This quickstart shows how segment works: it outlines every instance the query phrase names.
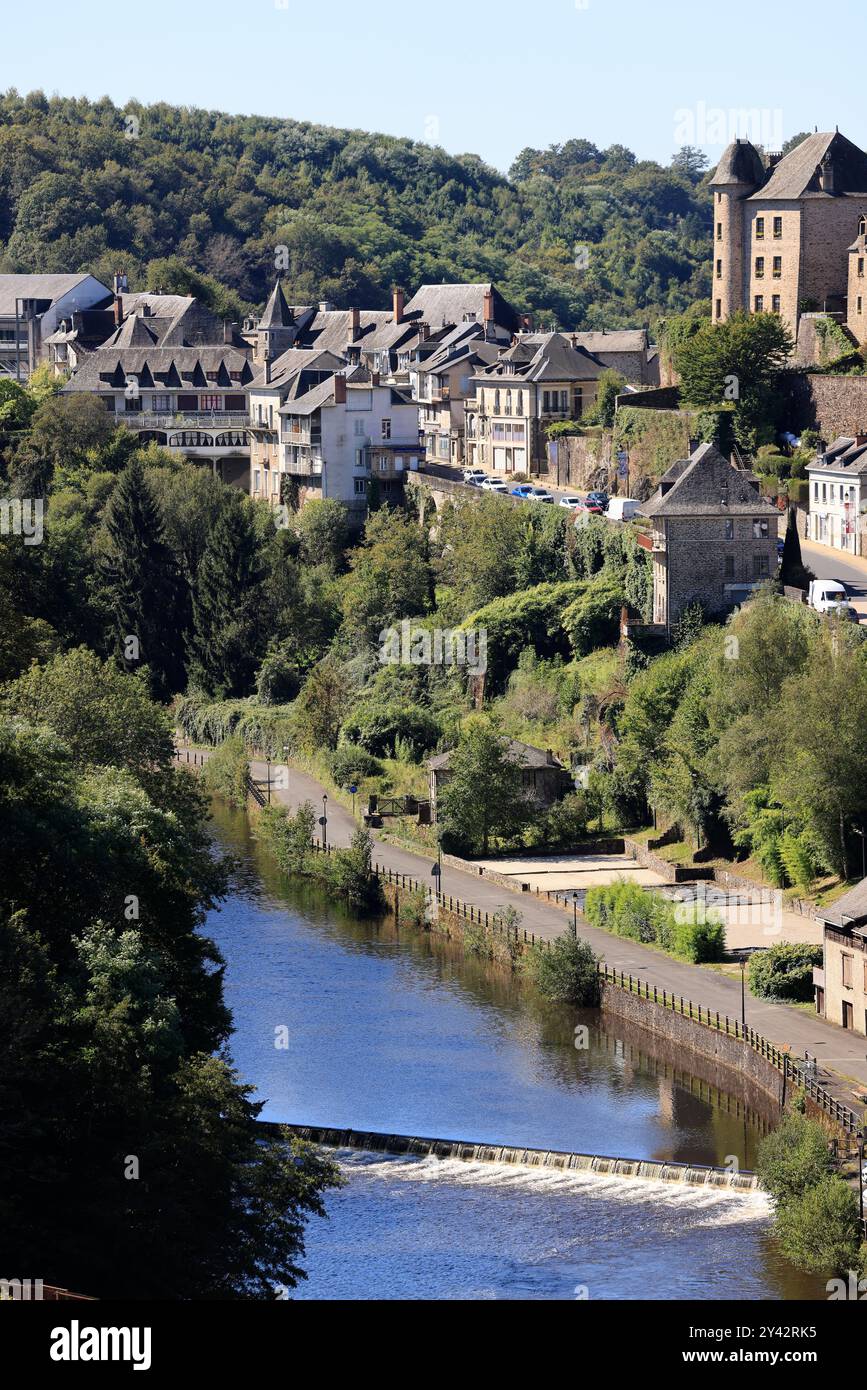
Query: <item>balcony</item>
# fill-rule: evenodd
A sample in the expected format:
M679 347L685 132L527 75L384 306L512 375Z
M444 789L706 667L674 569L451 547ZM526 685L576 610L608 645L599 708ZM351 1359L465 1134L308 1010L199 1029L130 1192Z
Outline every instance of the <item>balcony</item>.
M246 413L230 412L200 412L155 414L147 412L131 412L117 411L116 416L117 420L132 429L142 430L165 431L181 429L205 429L210 431L232 429L250 429L250 418Z
M300 477L321 476L324 462L320 456L310 454L299 460L289 460L284 456L281 462L281 471L288 475Z

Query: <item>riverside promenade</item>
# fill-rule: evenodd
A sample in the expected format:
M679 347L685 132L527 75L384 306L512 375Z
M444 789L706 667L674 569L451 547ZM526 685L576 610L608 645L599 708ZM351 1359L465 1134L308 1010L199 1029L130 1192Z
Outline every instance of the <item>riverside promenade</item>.
M817 1059L819 1071L816 1079L835 1097L858 1112L867 1099L867 1038L842 1030L803 1009L755 998L746 992L746 1024L780 1048L790 1048L793 1056L803 1058L806 1052ZM646 946L594 928L579 914L579 933L610 968L640 977L643 981L737 1020L741 1017L741 982L708 968L679 961ZM440 890L490 913L507 904L516 907L522 913L522 928L550 941L568 929L572 917L561 909L529 894L510 890L482 876L443 863ZM433 886L433 858L395 845L372 833L374 861L380 866ZM319 817L327 787L290 765L279 780L288 782L286 787L272 787L272 801L294 811L309 800ZM357 825L348 810L329 795L327 806L327 844L346 848ZM250 764L252 778L261 783L267 782L267 765L255 759ZM271 763L272 783L278 768L286 765ZM207 757L208 749L197 749Z

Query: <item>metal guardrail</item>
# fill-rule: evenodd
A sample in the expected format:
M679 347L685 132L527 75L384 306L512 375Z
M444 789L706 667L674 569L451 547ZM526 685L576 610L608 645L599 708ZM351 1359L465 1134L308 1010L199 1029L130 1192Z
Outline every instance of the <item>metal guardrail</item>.
M860 1117L849 1107L842 1104L814 1079L815 1063L802 1064L754 1030L718 1011L699 1005L671 991L650 985L636 976L609 967L600 960L598 970L603 981L657 1004L712 1030L740 1040L781 1072L785 1080L791 1079L794 1085L803 1089L818 1106L850 1134L856 1133L861 1127Z

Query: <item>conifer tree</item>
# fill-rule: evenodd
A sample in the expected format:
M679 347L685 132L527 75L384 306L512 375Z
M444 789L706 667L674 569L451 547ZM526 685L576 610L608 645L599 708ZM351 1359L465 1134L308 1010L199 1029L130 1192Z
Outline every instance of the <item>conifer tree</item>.
M105 525L110 547L101 567L113 613L113 622L119 654L128 670L147 665L152 698L166 700L185 687L184 634L189 622L189 593L171 550L166 543L162 516L141 462L135 457L120 476L106 510Z
M268 635L267 621L262 612L264 571L250 507L240 494L227 492L224 505L210 533L192 588L192 632L189 644L192 679L207 693L219 699L250 694Z

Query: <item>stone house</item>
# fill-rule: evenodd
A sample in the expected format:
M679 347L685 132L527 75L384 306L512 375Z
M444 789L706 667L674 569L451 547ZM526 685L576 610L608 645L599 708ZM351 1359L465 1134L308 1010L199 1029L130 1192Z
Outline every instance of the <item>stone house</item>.
M856 555L864 554L864 514L867 509L867 432L850 436L840 436L808 466L809 492L808 536L811 540Z
M778 568L777 544L780 515L775 506L760 495L758 481L749 473L730 464L713 444L703 443L686 459L675 462L663 476L655 494L641 509L651 524L650 536L642 542L652 553L653 589L653 623L669 631L687 606L698 601L708 615L722 615L744 601L757 586L771 578Z
M563 334L573 347L580 348L589 353L604 368L613 370L622 375L631 387L658 387L660 383L660 369L658 348L650 343L647 328L624 330L606 330Z
M863 880L827 908L817 909L817 914L823 922L823 966L813 971L816 1013L846 1029L867 1035L867 878Z
M74 316L88 315L111 309L112 291L90 274L0 274L0 377L9 376L24 381L35 368L49 357L48 339L65 325L70 326ZM104 319L103 339L113 328L112 318Z
M419 354L410 367L410 384L414 398L419 406L419 426L428 460L459 466L465 462L465 402L470 394L474 375L494 363L510 340L490 335L492 331L487 324L472 322L454 327L434 346L434 350L425 356Z
M556 802L575 789L569 772L550 750L543 750L514 739L505 740L508 744L508 759L520 765L524 793L536 809L542 811L549 809ZM449 779L452 754L451 750L428 759L431 818L435 822L437 818L437 798L439 792Z
M857 289L852 302L850 262L854 256L856 281L861 254L852 239L863 235L862 225L867 209L867 155L837 131L812 134L784 156L770 155L767 168L755 147L747 140L735 140L724 153L711 181L714 214L712 318L719 323L738 310L778 312L797 338L802 313L818 310L844 320L857 309Z
M547 467L546 426L554 421L577 420L595 402L598 382L604 368L582 348L574 346L560 333L524 334L490 366L477 372L472 382L476 393L468 398L464 409L467 464L503 473L540 473Z

